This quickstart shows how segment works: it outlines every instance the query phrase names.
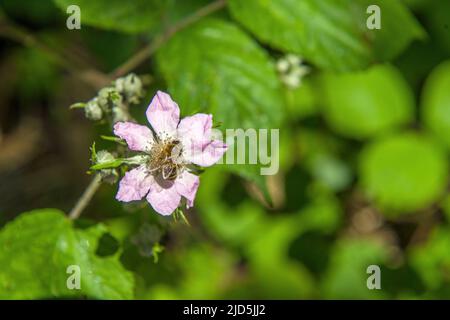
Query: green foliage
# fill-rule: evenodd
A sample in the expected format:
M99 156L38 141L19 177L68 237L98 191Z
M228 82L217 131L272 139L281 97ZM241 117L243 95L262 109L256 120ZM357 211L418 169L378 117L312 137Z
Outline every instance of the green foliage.
M450 53L450 29L448 26L448 22L450 18L450 2L443 0L436 0L432 1L426 1L426 4L424 4L424 11L426 15L426 19L428 23L429 32L432 38L434 38L439 47L443 49L446 53L447 58Z
M108 168L116 168L118 167L124 163L124 159L114 159L114 160L103 163L99 163L94 165L89 168L92 170L100 170Z
M422 278L427 287L432 290L437 290L442 287L450 264L450 255L448 249L450 245L450 236L449 229L445 227L441 227L433 231L433 232L427 242L419 246L410 252L412 264ZM445 298L449 298L448 293Z
M276 48L290 52L298 53L321 68L338 71L346 71L364 68L374 61L385 61L394 58L414 39L422 36L423 32L420 26L414 18L404 7L400 1L382 0L371 1L365 0L325 0L321 1L309 0L300 1L290 0L271 1L267 0L232 0L228 2L232 16L245 26L261 40ZM381 30L369 31L366 26L366 7L374 4L380 6L383 17L383 25Z
M22 1L5 0L0 3L1 37L6 37L0 68L3 85L0 90L0 174L4 183L0 187L0 299L258 299L386 299L449 298L450 195L449 191L450 103L450 2L446 0L113 0L36 0ZM114 200L118 189L116 181L128 170L148 160L127 149L126 142L113 135L112 122L121 119L147 124L145 110L157 90L168 92L179 105L182 117L199 112L212 113L217 129L280 129L279 172L273 176L260 175L261 164L222 164L199 170L200 184L193 208L179 208L171 218L156 214L145 200L125 203ZM73 221L55 208L21 213L32 208L73 206L86 186L84 197L94 194L80 217ZM67 7L73 4L81 6L81 30L66 30ZM381 30L369 30L366 25L369 4L381 7ZM81 270L81 290L67 289L67 266L78 265ZM381 266L381 290L367 289L368 265ZM124 65L127 73L139 74L111 80L111 72ZM100 171L90 185L84 172L91 167ZM82 113L97 119L93 124L82 120ZM91 101L74 105L78 109L68 110L76 101ZM102 87L96 99L88 100Z
M304 80L302 85L297 88L293 89L285 88L284 91L285 96L286 106L290 115L294 117L302 118L306 118L313 115L317 114L319 110L317 103L318 99L317 94L316 84L313 79L308 78Z
M382 134L411 121L413 117L414 107L413 94L402 76L395 67L387 65L378 65L365 71L356 73L336 74L327 74L323 75L324 105L324 116L328 124L337 132L345 136L357 139L363 139Z
M450 149L450 69L450 61L447 61L435 68L429 77L425 86L423 94L422 111L425 123L428 127L436 136L440 140L442 140Z
M367 267L371 265L381 265L387 258L387 253L385 248L381 245L373 241L365 240L357 240L347 239L340 242L336 243L330 263L330 267L327 271L322 282L325 297L332 299L370 299L385 298L386 294L381 290L367 290L366 281L369 275L366 272Z
M352 169L349 164L342 159L342 155L345 151L342 143L334 137L315 130L304 130L300 131L298 135L299 145L301 152L301 160L308 171L320 187L324 187L333 191L340 191L346 189L352 181L353 175Z
M45 24L50 22L54 19L58 12L58 9L54 5L52 0L28 0L26 4L26 11L23 7L23 4L17 1L13 0L3 0L1 4L3 10L9 15L16 17L26 18L28 20L34 23Z
M84 230L74 229L71 222L60 211L52 209L43 209L25 213L4 227L0 234L0 263L2 267L0 271L0 297L4 299L27 299L65 297L86 297L100 299L129 299L133 297L133 276L125 270L118 260L118 256L100 257L95 254L99 239L107 230L101 223ZM66 282L69 275L65 272L70 265L79 265L81 272L81 290L71 290L67 288Z
M445 154L426 137L411 133L404 133L385 138L370 145L365 149L361 157L360 167L361 183L368 196L375 201L377 205L386 210L386 212L395 215L425 208L443 194L447 183L448 165Z
M125 6L122 0L99 0L95 1L87 0L54 0L56 5L65 12L70 5L79 5L81 12L81 22L104 29L121 31L133 33L148 31L157 25L161 20L167 6L168 2L155 0L129 0Z

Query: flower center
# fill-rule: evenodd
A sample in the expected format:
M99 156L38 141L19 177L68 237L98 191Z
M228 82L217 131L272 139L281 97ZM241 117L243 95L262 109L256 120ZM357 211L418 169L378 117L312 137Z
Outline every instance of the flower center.
M182 148L181 144L179 140L168 140L164 141L160 141L154 144L150 152L150 155L148 163L148 167L150 171L154 175L158 176L159 175L165 180L173 180L180 174L183 169L183 164L181 160Z

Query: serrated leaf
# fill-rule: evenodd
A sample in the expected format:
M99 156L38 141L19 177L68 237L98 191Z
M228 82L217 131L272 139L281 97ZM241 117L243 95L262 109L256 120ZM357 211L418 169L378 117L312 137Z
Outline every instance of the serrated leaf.
M275 1L267 0L229 0L229 8L232 16L252 32L262 41L278 49L299 54L319 67L330 70L345 71L364 68L374 61L383 61L390 60L398 54L414 39L423 36L423 30L408 10L399 0L279 0ZM366 12L369 5L377 5L381 8L382 24L380 30L369 30L366 25L366 21L369 16Z
M54 0L56 5L65 12L70 5L76 5L80 7L81 23L81 27L85 24L104 29L122 31L131 33L135 33L149 31L161 21L164 13L169 3L165 1L151 0L130 0L126 1L116 0Z
M157 62L162 74L168 83L170 93L178 103L183 114L188 115L194 111L212 113L216 121L223 122L225 128L267 128L276 127L280 122L283 110L280 86L273 63L264 51L249 37L233 24L217 19L205 19L178 33L164 46L158 51Z
M118 256L100 257L95 254L99 239L106 231L105 227L100 224L84 230L74 229L70 220L60 211L53 209L43 209L24 213L4 227L0 233L0 287L0 299L31 299L77 297L85 297L99 299L128 299L133 297L133 276L119 263ZM67 288L67 280L70 275L66 271L70 265L76 265L80 267L81 275L81 290Z

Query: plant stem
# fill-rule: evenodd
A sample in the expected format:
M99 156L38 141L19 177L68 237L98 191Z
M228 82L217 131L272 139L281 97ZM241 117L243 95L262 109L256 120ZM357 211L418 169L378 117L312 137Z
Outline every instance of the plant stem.
M77 202L72 210L70 211L69 216L70 219L74 220L78 218L89 203L94 195L101 184L101 178L100 174L96 174Z
M167 29L150 43L131 57L124 63L114 70L111 75L111 78L117 78L123 76L138 66L156 52L156 50L169 40L174 34L183 29L196 22L202 18L219 10L225 7L226 3L226 0L218 0L203 7L191 15L180 21Z

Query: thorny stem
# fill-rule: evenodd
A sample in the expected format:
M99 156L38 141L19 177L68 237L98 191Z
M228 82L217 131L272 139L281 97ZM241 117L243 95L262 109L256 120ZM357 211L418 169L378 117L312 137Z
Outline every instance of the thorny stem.
M201 18L213 13L225 7L226 3L226 0L218 0L203 7L194 13L165 30L162 34L158 36L150 43L113 71L112 78L121 77L137 67L157 51L156 50L169 40L174 34L201 19Z
M98 189L101 184L101 178L100 174L96 174L77 202L74 207L69 214L69 219L73 220L77 219L81 214L82 212L87 206Z

